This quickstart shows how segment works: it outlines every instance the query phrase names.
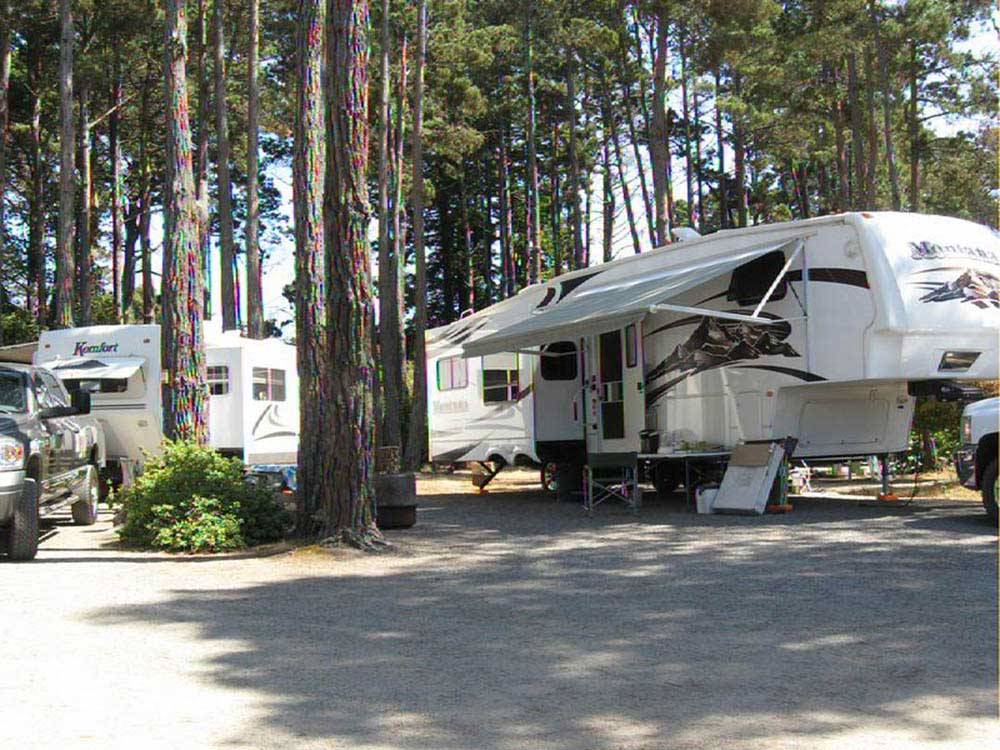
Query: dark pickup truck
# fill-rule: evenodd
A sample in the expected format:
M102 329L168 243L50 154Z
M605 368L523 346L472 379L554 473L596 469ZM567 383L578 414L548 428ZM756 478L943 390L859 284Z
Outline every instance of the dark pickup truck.
M103 431L98 421L90 415L90 395L85 392L68 393L58 378L44 368L0 363L0 553L5 552L12 560L30 560L37 554L39 518L68 505L75 523L88 526L96 521L100 493L99 472L105 463L105 447Z

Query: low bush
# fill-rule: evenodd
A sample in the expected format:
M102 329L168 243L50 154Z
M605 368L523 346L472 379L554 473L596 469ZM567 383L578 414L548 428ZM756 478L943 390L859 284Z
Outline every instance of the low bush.
M161 455L147 461L141 474L132 486L121 491L115 499L123 505L125 520L119 531L120 539L130 546L189 552L212 552L232 550L279 540L285 532L291 519L269 489L246 482L242 461L226 458L209 448L186 442L166 442Z

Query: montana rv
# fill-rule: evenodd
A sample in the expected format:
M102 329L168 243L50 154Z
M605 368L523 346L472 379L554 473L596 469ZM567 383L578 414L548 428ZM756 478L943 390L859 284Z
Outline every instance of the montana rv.
M915 395L936 393L944 381L997 378L998 370L997 332L1000 316L1000 239L989 228L951 218L895 213L855 213L787 223L729 230L564 275L427 334L430 453L433 461L553 462L580 466L609 457L655 464L662 483L675 483L678 460L728 451L741 442L795 437L797 457L835 457L893 453L907 448Z
M47 331L41 334L34 363L47 366L72 390L83 388L91 392L92 413L100 419L106 434L109 464L120 458L139 464L146 453L156 453L163 439L162 420L160 327L156 325L123 325ZM295 348L276 339L250 340L237 333L206 330L206 355L209 395L209 443L221 452L242 458L247 464L294 464L297 458L299 423L298 384Z

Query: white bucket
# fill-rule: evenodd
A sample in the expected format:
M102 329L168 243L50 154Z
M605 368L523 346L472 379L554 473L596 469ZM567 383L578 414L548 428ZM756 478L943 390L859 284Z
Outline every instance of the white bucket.
M718 493L718 487L699 487L696 491L696 509L698 514L709 514L713 513L712 507Z

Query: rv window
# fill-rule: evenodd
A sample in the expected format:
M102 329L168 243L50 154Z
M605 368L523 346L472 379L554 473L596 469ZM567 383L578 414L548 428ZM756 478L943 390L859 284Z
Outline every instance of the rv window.
M625 343L626 365L629 368L635 367L637 363L637 330L635 324L629 324L625 330Z
M252 391L253 399L259 401L270 401L281 402L286 400L285 375L285 370L262 368L252 368Z
M230 392L229 371L228 366L223 365L221 366L208 366L206 379L209 389L210 395L226 395Z
M466 388L468 382L467 367L467 359L460 357L448 357L436 361L437 387L438 391L446 391Z
M744 264L733 271L727 297L728 301L734 301L743 306L757 304L763 299L771 285L784 266L786 259L782 251L777 250ZM781 282L776 288L770 299L775 301L785 298L787 283L783 278Z
M542 378L549 381L571 381L576 380L578 375L577 350L575 345L569 341L562 341L545 346L543 350L548 356L542 356L540 369Z
M94 394L101 393L105 394L112 393L125 393L128 389L128 380L119 378L108 378L106 379L67 379L63 381L66 388L69 392L78 391L84 391Z
M517 400L519 394L518 379L518 370L483 370L483 403L493 403Z

